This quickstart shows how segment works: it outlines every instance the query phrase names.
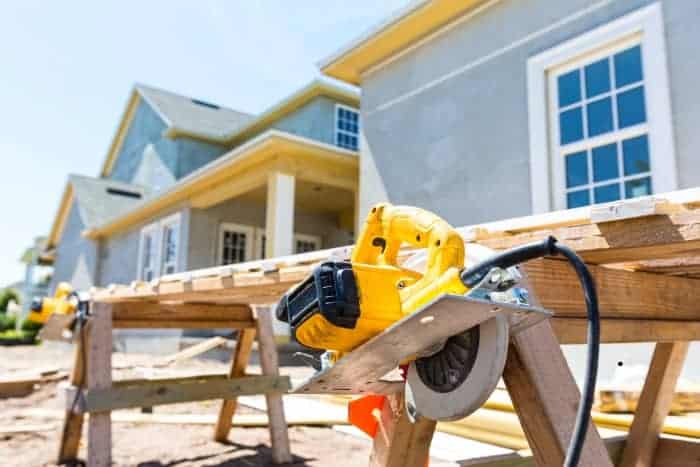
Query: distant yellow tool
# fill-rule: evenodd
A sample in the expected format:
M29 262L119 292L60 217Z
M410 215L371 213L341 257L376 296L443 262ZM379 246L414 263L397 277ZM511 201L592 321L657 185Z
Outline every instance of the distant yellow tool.
M62 314L74 314L78 305L75 300L71 300L71 295L73 292L73 287L66 282L58 283L54 297L47 297L41 298L37 297L32 301L30 314L28 316L28 320L41 324L45 324L53 313Z

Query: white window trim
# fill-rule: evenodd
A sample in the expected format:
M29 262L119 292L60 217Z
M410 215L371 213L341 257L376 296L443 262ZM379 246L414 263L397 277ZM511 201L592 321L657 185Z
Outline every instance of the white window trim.
M179 271L181 259L181 252L183 236L182 232L181 213L176 213L169 216L142 227L140 234L138 255L137 268L137 276L139 280L145 280L143 273L143 259L144 239L147 234L152 234L154 239L152 247L154 252L153 267L153 272L154 278L162 276L166 265L162 263L164 256L163 252L164 244L163 238L164 232L164 228L170 226L176 226L175 230L177 237L177 248L175 258L174 268L175 272Z
M163 275L166 268L166 264L164 261L165 256L164 253L165 244L164 239L165 228L175 226L174 230L176 233L176 244L175 259L172 265L175 273L179 271L181 240L181 217L180 213L177 213L160 220L159 239L159 259L158 264L160 268L160 275Z
M335 145L340 147L339 144L339 134L342 133L356 137L358 141L358 147L355 151L359 151L360 139L360 126L361 126L359 109L348 106L340 103L336 103L334 110L334 139ZM339 124L339 113L338 109L340 108L354 112L358 115L358 134L339 129L338 122ZM343 149L350 150L352 151L352 149L342 146Z
M255 259L264 259L266 255L266 252L262 250L263 238L266 234L265 228L255 228L255 239L254 243Z
M152 250L156 253L153 262L153 272L154 278L158 276L157 265L159 261L159 256L158 227L158 223L156 222L143 227L140 232L137 267L137 278L140 280L146 280L143 274L144 260L143 256L145 239L146 235L153 235L153 242L151 246Z
M320 236L304 234L296 233L294 235L294 249L295 249L294 253L296 254L296 244L297 240L314 243L316 246L316 250L321 249L321 244L322 244Z
M673 137L672 118L665 39L661 5L657 2L613 21L544 52L530 58L527 64L528 88L528 109L530 144L530 174L532 210L534 214L547 212L553 209L566 209L565 192L557 188L557 180L563 180L564 172L556 172L557 162L551 144L549 126L550 118L548 92L548 75L551 70L563 66L569 61L585 58L589 54L595 54L598 50L637 35L641 38L644 81L649 84L645 89L651 168L654 193L660 193L678 190L677 164Z
M246 243L245 253L247 262L254 259L255 228L252 226L229 222L222 222L219 227L219 234L216 264L221 265L223 264L223 251L224 231L233 231L245 234L249 240Z

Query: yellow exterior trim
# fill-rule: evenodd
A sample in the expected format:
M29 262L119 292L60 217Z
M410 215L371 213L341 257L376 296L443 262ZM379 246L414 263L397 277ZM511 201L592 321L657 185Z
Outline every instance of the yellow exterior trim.
M126 135L133 119L141 99L139 93L134 89L131 94L124 114L120 122L116 133L111 143L104 163L100 175L102 177L108 177L112 170L118 154L126 137Z
M281 171L292 174L300 179L355 190L358 184L358 158L356 153L315 141L274 130L270 130L226 154L213 163L183 179L178 184L155 199L148 201L109 223L83 232L84 237L94 239L124 230L150 220L164 210L188 201L194 207L203 208L236 196L266 183L269 171Z
M46 245L46 249L49 250L57 245L62 235L73 201L73 188L69 181L66 186L63 193L56 216L55 217Z
M416 8L383 26L348 49L341 52L321 65L321 69L324 74L358 86L361 82L361 73L406 48L460 16L480 3L480 0L432 0L423 5Z

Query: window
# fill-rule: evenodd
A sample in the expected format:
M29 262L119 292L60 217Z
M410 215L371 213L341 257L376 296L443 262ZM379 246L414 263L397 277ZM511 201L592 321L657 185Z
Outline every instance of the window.
M254 229L253 227L230 223L222 223L220 229L219 265L225 265L249 261L253 259L253 249Z
M302 253L314 251L321 249L321 241L320 237L310 235L300 234L294 234L295 253Z
M162 247L162 257L161 274L171 274L177 271L178 250L179 236L179 217L165 220L161 223Z
M645 101L645 84L642 59L642 44L621 47L608 55L577 63L551 75L552 99L556 95L555 112L556 128L552 129L559 135L554 156L563 158L564 162L566 197L566 208L572 208L652 194L652 181L648 142L649 132Z
M336 145L342 148L353 150L357 150L359 145L359 115L358 110L338 104L336 105L335 132L335 139Z
M141 231L138 273L139 280L150 281L161 275L170 274L177 272L179 263L180 215L179 213L146 226Z
M256 228L256 240L255 249L258 253L258 259L262 259L266 257L266 236L264 228Z
M156 277L157 245L157 234L158 228L157 224L153 224L142 229L141 236L139 262L139 272L138 276L141 280L150 281Z
M655 3L571 40L530 59L528 63L528 94L530 138L532 202L534 212L544 212L553 209L574 208L673 190L677 188L663 28L660 6Z

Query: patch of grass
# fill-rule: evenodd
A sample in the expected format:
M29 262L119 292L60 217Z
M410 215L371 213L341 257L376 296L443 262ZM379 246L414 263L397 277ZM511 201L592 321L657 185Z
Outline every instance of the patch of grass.
M37 331L33 331L19 330L19 331L11 329L0 332L0 345L34 344L38 343L37 335Z

